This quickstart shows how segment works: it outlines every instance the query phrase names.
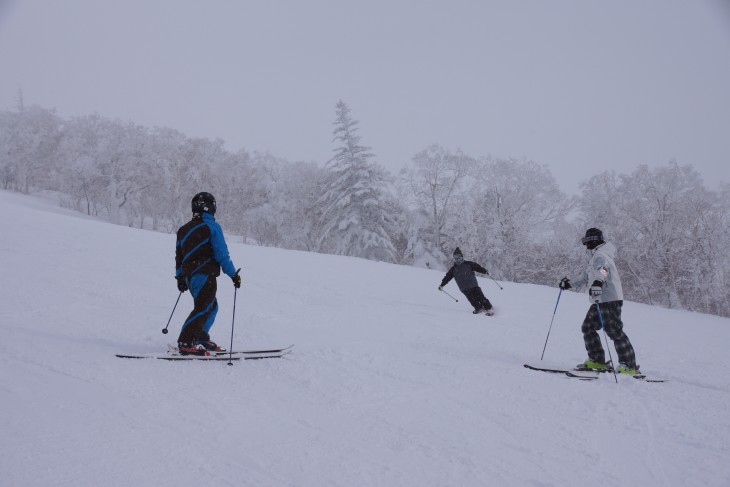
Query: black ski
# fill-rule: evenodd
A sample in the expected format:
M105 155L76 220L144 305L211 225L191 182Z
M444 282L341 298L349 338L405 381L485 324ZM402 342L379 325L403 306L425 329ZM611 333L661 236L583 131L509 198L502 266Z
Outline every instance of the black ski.
M635 378L633 379L642 380L646 382L653 382L658 383L667 382L667 379L649 378L644 374L640 373L632 375L628 374L623 374L617 371L617 376L629 376ZM608 362L609 368L605 369L591 369L581 365L577 366L574 370L578 372L591 371L601 373L613 372L614 370L611 366L610 361Z
M659 383L668 382L668 379L664 379L652 378L645 376L647 375L640 374L639 374L631 376L635 379L640 380L646 382L655 383Z
M154 354L142 354L138 355L124 354L116 354L116 357L130 359L153 359L173 361L191 361L195 360L202 361L248 360L257 360L273 358L280 358L290 353L291 349L276 353L259 353L247 355L239 352L238 355L225 352L218 352L214 355L203 356L201 355L181 355L176 353Z
M269 354L290 353L295 345L293 344L286 347L277 349L246 350L238 350L230 352L226 350L213 351L209 351L211 356L236 355L246 355ZM178 355L178 348L172 344L168 344L168 353Z
M195 360L200 361L219 361L228 360L228 357L212 356L188 355L158 354L140 355L116 354L115 357L130 359L154 359L172 361L191 361ZM232 360L240 360L242 357L232 357Z
M604 369L600 370L584 368L562 369L557 368L539 367L527 364L524 364L524 367L533 370L551 373L565 374L568 377L584 380L591 380L598 379L600 373L613 372L613 369ZM650 378L643 374L638 374L634 375L629 375L630 377L647 382L658 383L666 382L669 380L664 379ZM619 373L618 376L623 376L628 375Z
M559 373L563 374L569 371L567 370L569 369L561 369L551 368L539 367L527 364L524 364L524 367L533 370L551 373Z
M566 371L565 376L582 380L594 380L599 378L598 373L594 372L586 371L581 371L575 370L577 371Z
M524 367L533 370L550 373L562 374L568 377L583 380L594 380L598 378L598 374L590 371L580 371L572 369L564 369L544 367L539 367L528 364L524 364Z
M254 350L234 351L230 352L226 351L220 351L210 352L217 356L220 355L227 355L231 354L235 355L246 354L244 355L264 354L289 353L293 349L294 345L293 344L286 347L278 349L262 350Z

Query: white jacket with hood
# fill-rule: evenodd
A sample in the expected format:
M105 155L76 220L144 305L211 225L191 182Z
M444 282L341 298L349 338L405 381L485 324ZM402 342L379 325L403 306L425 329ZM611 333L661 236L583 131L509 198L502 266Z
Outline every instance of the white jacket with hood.
M615 264L614 259L616 252L616 247L610 242L606 242L591 250L585 250L589 257L589 261L584 271L574 278L570 280L570 285L578 291L590 286L596 280L603 282L602 292L599 302L604 303L614 301L623 300L623 294L621 281ZM589 300L594 303L596 299L589 296Z

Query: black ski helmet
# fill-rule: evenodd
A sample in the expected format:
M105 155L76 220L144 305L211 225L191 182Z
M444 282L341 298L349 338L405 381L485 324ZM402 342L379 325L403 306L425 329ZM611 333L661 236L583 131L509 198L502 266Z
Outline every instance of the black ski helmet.
M194 196L191 202L192 212L200 214L200 213L205 212L214 215L216 211L216 202L214 197L212 194L205 192L201 192Z
M604 243L603 234L601 230L597 228L592 227L587 230L585 235L581 242L589 249L593 249L600 245Z

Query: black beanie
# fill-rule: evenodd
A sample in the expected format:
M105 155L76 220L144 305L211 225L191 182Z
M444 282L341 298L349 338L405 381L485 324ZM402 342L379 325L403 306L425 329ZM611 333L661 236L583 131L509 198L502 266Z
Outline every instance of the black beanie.
M458 255L463 257L463 255L460 249L458 247L454 250L453 255L456 256Z

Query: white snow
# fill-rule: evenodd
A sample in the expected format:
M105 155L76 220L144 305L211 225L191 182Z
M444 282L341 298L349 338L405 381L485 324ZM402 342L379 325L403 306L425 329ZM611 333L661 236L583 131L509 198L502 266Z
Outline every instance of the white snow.
M243 285L237 297L234 348L257 348L297 344L293 354L281 360L198 363L116 359L115 353L164 351L193 305L188 292L182 297L167 336L161 334L178 295L173 278L175 236L132 229L75 216L39 199L0 191L0 433L0 485L5 486L373 486L729 486L730 482L730 370L727 366L730 319L626 303L623 318L644 373L671 379L667 384L651 384L607 375L589 383L524 369L523 362L539 363L559 289L503 282L503 292L486 277L479 282L499 312L495 317L474 316L453 283L446 288L459 302L437 291L442 272L342 257L249 246L228 235L232 259L242 269ZM543 364L570 367L586 358L579 326L589 303L585 295L562 293ZM222 345L229 346L234 290L227 277L218 278L220 311L211 336Z

